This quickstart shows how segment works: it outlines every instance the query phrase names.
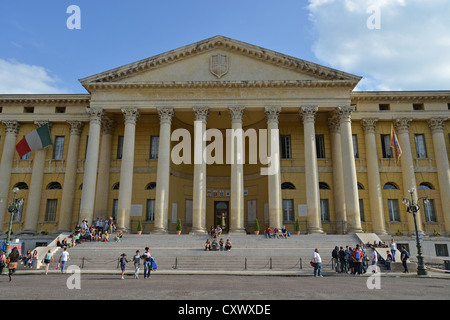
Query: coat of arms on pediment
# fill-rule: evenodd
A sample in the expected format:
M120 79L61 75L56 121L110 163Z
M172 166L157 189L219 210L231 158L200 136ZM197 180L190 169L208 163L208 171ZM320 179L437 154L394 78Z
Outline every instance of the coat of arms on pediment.
M228 72L228 56L223 54L218 54L212 55L210 58L210 72L218 78L220 78Z

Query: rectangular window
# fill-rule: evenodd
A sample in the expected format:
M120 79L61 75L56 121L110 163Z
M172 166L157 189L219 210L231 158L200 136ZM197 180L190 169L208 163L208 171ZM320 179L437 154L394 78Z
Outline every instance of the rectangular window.
M388 134L382 134L381 137L381 142L382 152L383 158L393 158L393 155L392 150L390 146L390 135Z
M320 205L321 217L322 221L330 221L329 208L329 203L328 199L320 199Z
M357 135L355 134L353 134L352 137L353 144L354 158L359 158L359 151L358 146Z
M113 219L116 220L117 216L118 206L118 199L113 199L113 203L112 214Z
M151 136L150 151L150 159L158 159L159 145L159 136Z
M435 244L436 256L449 257L448 248L447 244Z
M388 208L390 220L390 222L400 222L400 216L398 199L388 199Z
M122 159L123 150L123 146L124 136L118 136L118 140L117 155L117 159Z
M293 222L294 220L294 211L293 207L294 201L293 199L283 199L283 218L285 222Z
M315 136L316 142L316 148L317 158L319 159L323 159L326 157L325 154L325 148L324 135L317 135Z
M425 201L424 202L424 208L426 220L426 222L437 222L436 216L434 199L429 199Z
M363 199L359 199L360 214L360 218L362 222L365 222L364 207Z
M54 221L56 220L56 216L58 199L47 199L47 204L46 208L45 221Z
M413 110L417 111L422 110L424 110L424 105L422 104L413 104Z
M379 104L379 110L381 111L385 111L390 110L390 105L388 104Z
M415 134L415 141L417 158L427 158L427 152L426 147L425 138L424 134Z
M146 217L146 220L149 221L153 222L155 217L155 200L153 199L147 199Z
M291 151L291 136L289 135L280 135L280 139L281 155L281 159L290 159L292 158Z
M30 159L31 152L29 152L27 153L22 156L21 157L20 159L26 160Z
M64 144L64 136L56 136L53 150L53 159L61 159L63 158Z

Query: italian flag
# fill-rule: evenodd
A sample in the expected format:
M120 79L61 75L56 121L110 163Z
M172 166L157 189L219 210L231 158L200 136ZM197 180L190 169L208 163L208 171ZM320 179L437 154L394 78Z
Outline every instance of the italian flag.
M26 135L16 146L16 149L20 157L28 153L32 150L44 149L46 147L52 144L48 124L39 127L35 130Z

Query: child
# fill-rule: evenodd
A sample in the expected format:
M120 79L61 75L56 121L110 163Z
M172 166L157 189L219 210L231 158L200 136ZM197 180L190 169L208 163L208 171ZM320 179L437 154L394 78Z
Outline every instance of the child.
M120 263L122 272L121 277L122 281L124 278L125 269L126 263L130 262L126 259L126 255L124 252L121 256L123 257L121 258L120 259Z
M140 269L140 252L138 249L136 252L136 255L134 256L132 261L134 262L135 272L135 279L138 279L138 277Z

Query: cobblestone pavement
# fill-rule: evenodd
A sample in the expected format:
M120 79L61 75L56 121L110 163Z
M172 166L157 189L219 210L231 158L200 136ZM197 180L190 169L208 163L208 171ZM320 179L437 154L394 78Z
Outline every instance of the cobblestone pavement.
M221 301L248 300L339 300L370 299L395 300L397 299L422 300L448 299L450 290L450 279L433 277L421 278L413 276L408 277L397 275L383 276L379 278L370 278L366 276L360 276L325 274L324 278L283 276L199 275L171 275L154 273L150 279L136 279L131 275L126 275L124 280L120 280L120 274L48 274L16 274L10 283L7 276L0 275L0 300L62 299L67 300L81 299L88 300L171 300L179 301L184 300L217 300ZM367 282L379 285L379 289L368 289Z

